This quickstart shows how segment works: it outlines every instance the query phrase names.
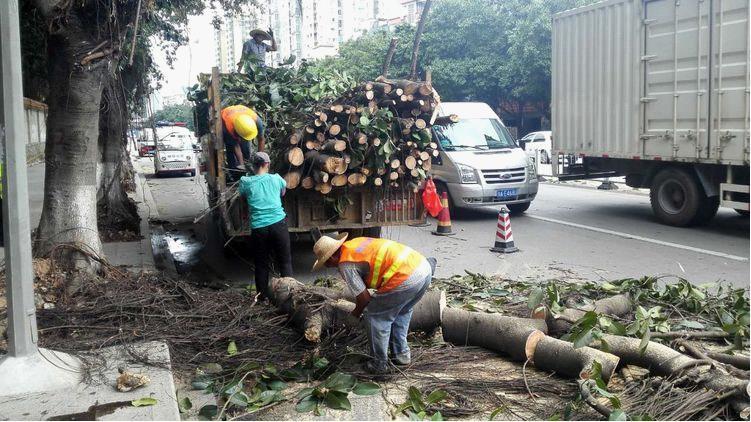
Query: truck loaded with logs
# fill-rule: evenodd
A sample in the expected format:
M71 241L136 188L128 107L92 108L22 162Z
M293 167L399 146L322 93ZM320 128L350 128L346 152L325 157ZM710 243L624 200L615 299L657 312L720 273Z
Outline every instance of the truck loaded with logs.
M257 147L271 155L272 171L282 175L288 185L283 204L287 215L290 232L303 233L312 231L349 231L372 237L379 237L381 227L419 223L424 219L424 210L419 191L440 151L431 128L435 125L450 125L459 120L455 115L439 116L437 108L441 99L429 81L391 80L381 77L374 81L355 84L334 97L317 99L287 108L266 108L259 100L255 105L246 98L254 93L253 76L241 74L220 74L215 67L211 75L203 76L204 108L198 101L195 110L197 133L202 139L210 208L225 240L250 236L247 206L238 196L231 170L226 167L220 110L229 105L239 103L251 105L269 122L265 144ZM267 77L285 76L284 70L267 69Z

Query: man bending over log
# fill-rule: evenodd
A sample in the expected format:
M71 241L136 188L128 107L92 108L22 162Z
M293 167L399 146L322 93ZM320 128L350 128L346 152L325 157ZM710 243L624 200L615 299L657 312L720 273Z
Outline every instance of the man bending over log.
M389 371L389 350L394 365L408 365L411 359L407 336L414 305L422 298L429 287L435 265L435 260L429 261L423 256L409 247L390 240L361 237L347 241L347 234L343 233L336 238L323 236L315 243L313 250L317 258L313 268L313 272L323 267L338 267L340 273L356 298L356 305L352 313L357 318L365 318L372 359L366 363L365 367L370 373L381 374Z

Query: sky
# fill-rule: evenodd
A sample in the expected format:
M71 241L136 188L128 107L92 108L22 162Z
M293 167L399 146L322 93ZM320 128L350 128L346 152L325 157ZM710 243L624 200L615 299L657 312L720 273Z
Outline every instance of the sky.
M197 83L197 76L201 73L209 73L214 65L214 42L213 27L211 23L213 12L207 9L207 13L200 16L191 16L187 27L189 43L185 46L180 47L177 51L177 59L171 68L167 63L165 54L160 48L152 48L152 55L158 67L163 74L162 87L154 99L154 109L161 109L161 97L185 93L183 89ZM402 8L398 0L385 0L385 16L393 16L399 14Z
M201 16L194 16L190 17L187 30L189 42L187 45L178 48L175 61L172 68L167 64L166 56L160 48L152 48L152 54L158 67L163 74L162 87L157 96L162 97L177 94L182 94L185 87L191 86L197 82L197 76L201 73L210 73L211 68L214 64L213 26L211 24L212 16L208 13Z

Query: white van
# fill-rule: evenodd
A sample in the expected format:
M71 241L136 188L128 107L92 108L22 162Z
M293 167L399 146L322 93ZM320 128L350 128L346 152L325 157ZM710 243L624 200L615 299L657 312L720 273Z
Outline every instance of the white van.
M451 206L459 208L467 208L505 204L512 213L522 213L528 209L538 190L538 180L535 162L517 144L495 112L486 103L458 102L456 103L441 103L438 108L439 116L459 115L459 122L444 126L434 125L433 130L434 138L439 145L440 153L433 161L432 172L439 192L448 191Z
M154 160L155 172L157 176L165 174L189 174L192 176L196 176L197 161L195 155L193 146L195 138L190 130L184 127L177 126L157 127L156 132L158 141Z

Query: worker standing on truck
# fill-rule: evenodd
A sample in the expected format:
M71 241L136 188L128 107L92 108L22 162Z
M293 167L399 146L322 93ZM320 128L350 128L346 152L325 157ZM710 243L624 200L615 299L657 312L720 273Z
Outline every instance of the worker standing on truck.
M221 114L223 125L223 137L226 149L226 153L227 167L232 170L236 170L245 171L244 161L250 156L250 142L257 138L257 145L259 150L263 150L265 145L264 128L264 124L262 120L254 110L243 105L234 105L222 109Z
M405 245L390 240L364 237L360 237L347 241L347 233L335 237L323 236L314 244L313 250L317 259L313 267L313 272L323 267L338 267L340 273L356 297L356 305L352 315L358 318L363 317L367 323L367 329L372 359L366 363L366 370L372 373L381 374L389 371L389 363L388 356L390 351L393 363L397 365L408 365L411 361L410 350L406 339L414 307L428 289L435 267L435 259L429 260L419 253ZM374 290L372 295L369 289Z
M246 60L250 59L254 61L258 67L266 67L265 61L266 53L277 51L277 45L274 36L273 30L264 31L260 29L255 29L250 32L251 38L243 44L241 59L238 65L238 72L242 72L242 68ZM270 46L264 42L268 40L272 41Z
M290 241L286 216L281 200L286 191L286 182L280 175L269 173L270 159L267 153L259 152L253 155L251 163L255 174L251 176L244 176L240 178L238 193L245 198L248 204L251 230L251 241L254 252L255 282L256 289L261 299L268 298L269 262L269 255L273 254L280 276L285 277L292 276L291 254Z

